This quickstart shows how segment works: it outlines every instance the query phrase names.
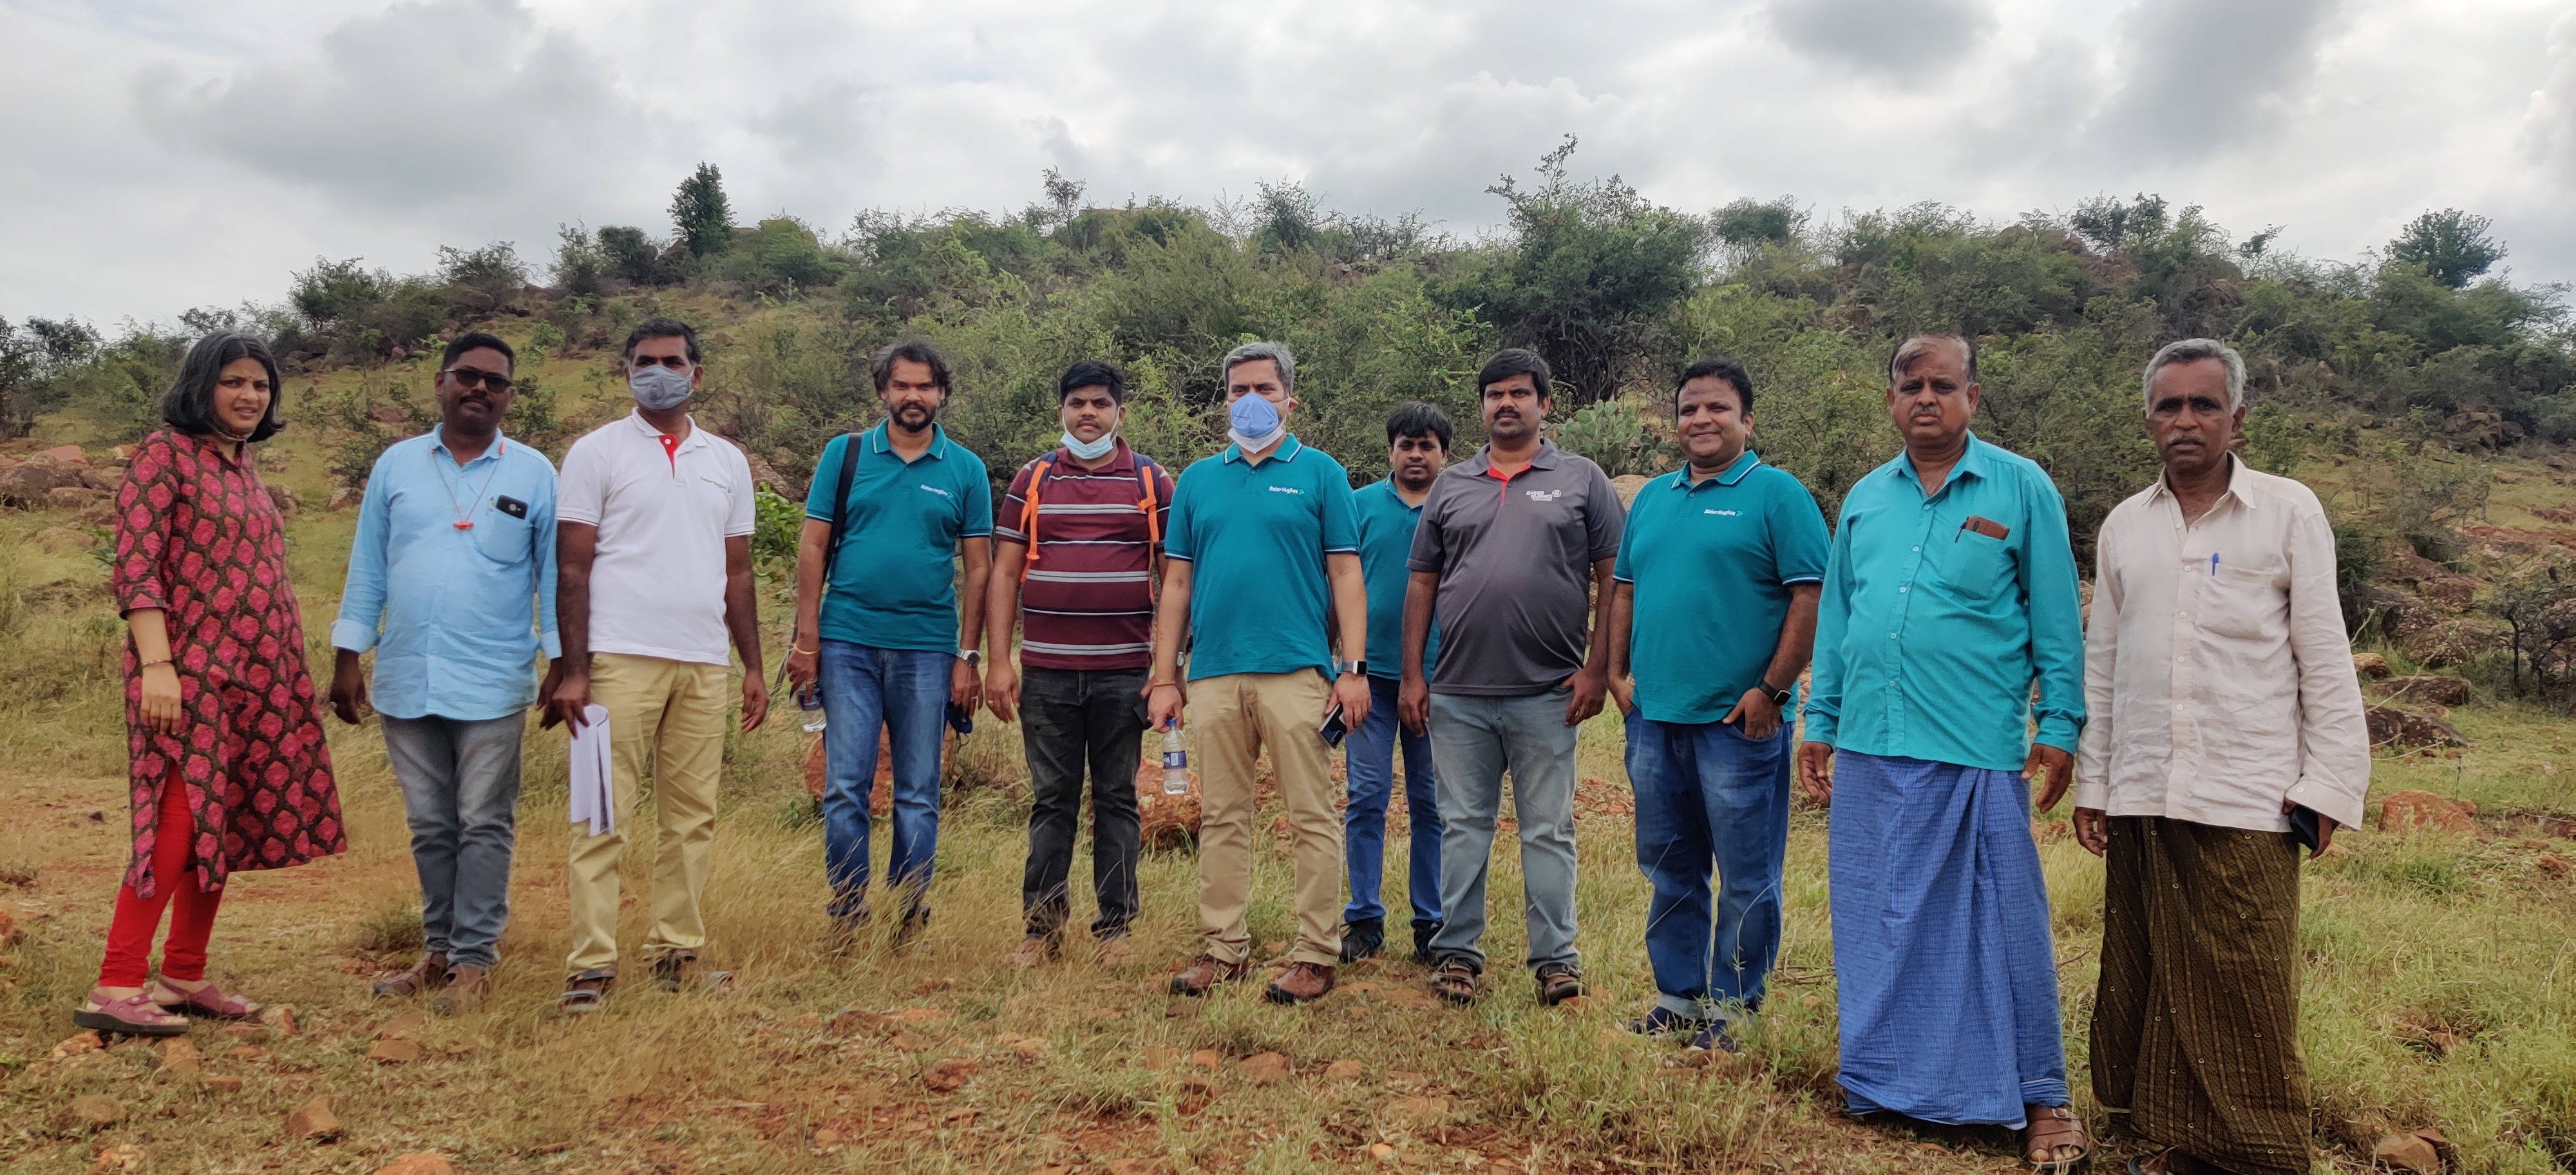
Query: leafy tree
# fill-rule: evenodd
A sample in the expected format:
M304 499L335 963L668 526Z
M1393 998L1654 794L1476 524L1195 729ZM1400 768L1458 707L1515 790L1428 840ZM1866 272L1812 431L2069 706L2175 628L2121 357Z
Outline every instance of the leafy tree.
M2424 212L2407 224L2387 248L2392 259L2421 267L2432 279L2449 288L2462 289L2506 257L2506 248L2491 237L2492 220L2455 209Z
M1486 190L1506 201L1513 240L1510 248L1487 253L1480 266L1446 294L1453 306L1472 310L1502 329L1505 343L1531 346L1548 359L1577 405L1613 395L1623 377L1652 354L1663 318L1697 286L1711 237L1706 221L1651 204L1615 175L1604 181L1577 182L1569 178L1567 163L1578 143L1570 135L1563 144L1540 159L1537 187L1526 189L1508 175Z
M1742 198L1723 206L1712 215L1711 228L1717 238L1728 245L1740 248L1793 242L1805 228L1808 218L1791 197L1785 196L1765 202Z
M527 282L527 269L517 256L512 242L497 242L475 249L461 249L439 246L440 272L460 310L487 312L515 298Z
M675 254L685 256L687 252L684 242L674 242L667 248L654 242L642 229L630 226L604 226L597 233L600 252L609 273L625 281L640 285L657 286L674 284L682 280L683 274L673 262Z
M733 230L729 200L724 190L719 169L702 161L693 173L679 185L670 208L677 236L694 256L703 257L724 252L731 247Z
M596 238L583 225L559 225L559 240L552 269L555 285L567 293L579 296L592 296L604 292L611 271L609 258Z
M364 270L361 257L335 261L317 257L314 268L294 274L288 298L295 309L316 326L327 327L345 324L386 298L392 279L386 272Z

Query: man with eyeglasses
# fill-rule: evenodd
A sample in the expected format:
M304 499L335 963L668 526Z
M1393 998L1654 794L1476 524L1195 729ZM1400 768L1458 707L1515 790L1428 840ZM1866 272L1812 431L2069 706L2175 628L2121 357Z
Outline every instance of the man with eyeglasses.
M410 969L373 985L378 998L401 998L437 990L433 1005L445 1013L477 1002L506 922L525 712L537 697L536 654L560 655L555 612L555 470L542 453L504 438L499 428L514 399L514 351L498 336L472 331L447 345L433 387L442 415L438 429L390 446L376 461L367 480L333 641L338 653L329 698L338 718L354 726L371 706L380 714L388 756L403 795L422 897L423 955ZM361 655L375 651L373 681L361 666Z

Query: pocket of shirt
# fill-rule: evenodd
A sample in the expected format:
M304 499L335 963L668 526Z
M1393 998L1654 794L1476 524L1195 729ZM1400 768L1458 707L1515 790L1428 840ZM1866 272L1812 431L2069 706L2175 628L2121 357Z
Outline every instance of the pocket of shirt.
M1992 600L2003 594L2017 580L2017 568L2011 548L2004 542L1973 531L1961 529L1956 534L1950 559L1944 568L1944 580L1963 598L1978 601Z
M2200 580L2198 624L2211 635L2237 640L2263 640L2287 632L2285 573L2278 569L2251 569L2221 565L2212 570L2206 562L2192 561L2185 573Z
M485 557L506 565L524 561L531 556L532 524L526 520L503 513L497 509L485 509L477 519L472 532L477 548Z

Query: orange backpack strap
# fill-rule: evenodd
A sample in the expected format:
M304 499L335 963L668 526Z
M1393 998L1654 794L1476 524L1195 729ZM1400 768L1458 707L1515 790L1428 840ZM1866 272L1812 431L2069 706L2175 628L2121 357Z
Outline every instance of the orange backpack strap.
M1039 556L1038 535L1041 486L1052 465L1052 454L1032 462L1024 499L1021 528L1027 547L1020 573L1021 579L1025 581Z

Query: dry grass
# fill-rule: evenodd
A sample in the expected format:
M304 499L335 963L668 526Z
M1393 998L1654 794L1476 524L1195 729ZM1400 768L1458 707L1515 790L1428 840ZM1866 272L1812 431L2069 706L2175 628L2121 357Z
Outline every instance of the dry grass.
M238 877L215 938L216 965L253 997L295 1007L299 1030L237 1060L239 1042L200 1025L201 1075L162 1073L152 1052L131 1046L53 1059L73 1002L92 982L124 846L121 732L102 568L53 515L0 516L0 563L14 611L1 631L0 900L27 930L0 961L0 1164L18 1172L88 1171L109 1148L131 1147L149 1171L371 1170L404 1151L440 1150L468 1171L1026 1171L1038 1168L1293 1171L1351 1168L1390 1145L1406 1167L1457 1170L2018 1170L1994 1136L1914 1135L1844 1122L1834 1090L1834 997L1819 813L1800 811L1793 824L1784 964L1743 1058L1715 1068L1681 1067L1674 1049L1617 1030L1652 994L1639 942L1646 891L1632 864L1625 816L1582 820L1581 946L1599 995L1579 1010L1541 1011L1508 965L1472 1010L1431 1007L1409 962L1363 964L1320 1006L1273 1009L1246 988L1200 1003L1163 995L1164 968L1193 949L1193 862L1178 853L1148 857L1138 967L1108 974L1077 947L1062 964L1023 975L998 961L1016 940L1025 812L1013 730L990 723L959 750L940 852L927 947L898 954L881 934L840 955L824 951L819 833L802 800L792 723L732 741L709 907L712 961L742 975L731 996L673 996L630 985L600 1015L571 1021L552 1014L565 942L563 742L531 733L511 923L491 1005L417 1031L425 1058L396 1066L366 1060L378 1023L411 1005L371 1002L368 981L409 961L413 891L398 800L374 729L331 728L354 851L310 868ZM2569 843L2352 831L2308 874L2304 1043L2316 1091L2316 1138L2332 1166L2360 1168L2381 1128L2438 1124L2468 1172L2576 1170L2576 887L2538 864ZM2419 787L2503 808L2576 812L2566 789L2576 724L2523 710L2472 708L2453 715L2476 745L2460 756L2381 761L2377 791ZM2098 933L2101 872L2068 838L2044 834L2074 1084L2088 1104L2083 1058ZM294 563L309 630L328 628L351 517L310 511L294 522ZM1288 855L1265 830L1256 855L1255 938L1290 939ZM1523 945L1516 861L1499 853L1490 949L1508 961ZM285 1113L328 1091L346 1131L329 1145L284 1139ZM1600 722L1583 734L1582 774L1618 782L1619 731ZM111 1095L128 1117L96 1134L61 1127L73 1098ZM625 943L641 939L647 855L627 859ZM309 503L321 500L315 458L296 456L280 473ZM1241 1060L1268 1051L1286 1057L1292 1076L1258 1084ZM976 1064L962 1088L933 1093L924 1077L949 1060ZM1212 1071L1165 1053L1216 1053Z

